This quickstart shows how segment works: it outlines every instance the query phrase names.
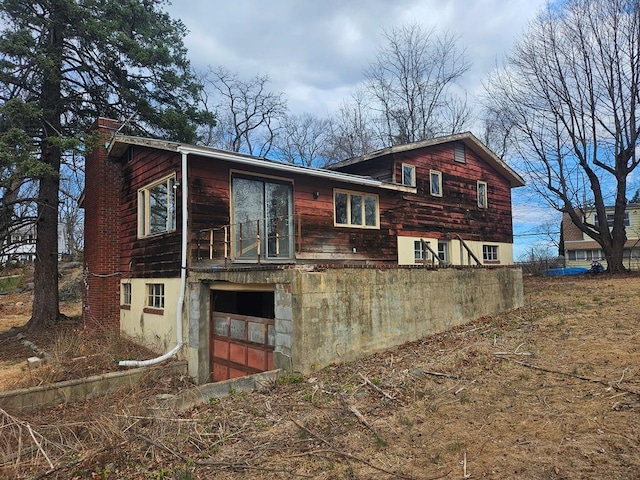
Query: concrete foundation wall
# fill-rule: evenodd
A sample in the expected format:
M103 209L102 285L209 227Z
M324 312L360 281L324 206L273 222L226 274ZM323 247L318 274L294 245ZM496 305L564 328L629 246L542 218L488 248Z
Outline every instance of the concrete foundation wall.
M522 272L518 267L451 269L391 268L343 268L315 269L293 268L256 271L224 271L197 274L195 279L208 283L221 281L239 284L269 284L275 286L276 342L274 361L276 368L305 372L337 362L349 361L442 331L484 316L519 307L523 304ZM201 337L197 343L200 354L189 357L205 358L208 353L208 339ZM190 371L199 370L199 378L205 378L204 372L208 367L201 365L197 368L190 366ZM208 317L200 305L199 321L208 321ZM192 291L202 291L192 283Z
M294 291L298 294L294 296L293 362L296 369L304 372L338 361L348 361L433 334L484 316L519 307L523 305L522 272L515 268L495 269L441 269L437 270L407 269L339 269L316 273L297 273Z

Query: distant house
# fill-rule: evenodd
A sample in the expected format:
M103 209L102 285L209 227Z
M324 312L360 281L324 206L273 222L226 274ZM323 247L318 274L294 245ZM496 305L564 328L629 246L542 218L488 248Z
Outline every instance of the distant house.
M32 262L35 258L35 242L36 238L35 229L35 225L26 225L16 229L6 236L4 243L0 249L0 265L4 265L8 263L23 262Z
M4 244L0 246L0 265L17 262L21 263L34 261L36 257L36 224L30 224L16 229L7 236ZM66 230L64 224L58 224L58 258L60 260L72 254L68 245Z
M569 215L565 213L562 220L562 229L564 245L564 255L567 266L590 267L593 260L601 261L606 269L606 263L603 252L599 244L581 231L572 221ZM627 238L624 249L624 265L631 269L640 269L640 204L629 203L626 208L624 221ZM597 224L597 216L595 212L591 211L580 212L589 224ZM614 207L605 207L609 227L613 226Z
M189 360L190 373L200 381L217 380L280 367L303 371L335 361L342 361L408 341L481 316L519 306L522 302L521 271L512 266L511 188L523 185L523 180L470 133L385 149L323 169L308 168L211 148L118 134L118 122L101 118L96 126L104 135L105 147L95 149L86 159L85 218L85 322L101 327L112 325L169 356L177 354Z

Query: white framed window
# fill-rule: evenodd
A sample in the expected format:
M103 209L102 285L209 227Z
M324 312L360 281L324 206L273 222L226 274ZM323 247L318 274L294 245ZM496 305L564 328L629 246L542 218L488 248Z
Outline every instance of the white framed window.
M430 170L430 195L438 197L442 197L442 174L440 171Z
M121 302L122 305L131 305L132 297L132 287L131 283L122 283Z
M146 237L165 233L175 231L176 227L175 175L171 175L148 185L138 191L138 238Z
M464 143L459 142L455 142L457 143L454 143L454 158L456 162L461 163L466 163L465 154L465 147Z
M165 301L165 289L164 283L151 283L147 285L147 306L153 308L164 309Z
M499 260L498 251L498 246L494 245L483 245L482 247L483 257L483 261L487 261L494 262Z
M414 240L414 261L424 261L428 256L428 250L424 246L426 245L427 247L430 246L430 242L424 242L424 245L422 240Z
M482 181L477 181L477 204L479 208L486 209L488 205L487 200L487 183Z
M608 227L611 228L613 227L614 219L614 213L608 213L606 214ZM630 227L631 225L629 213L628 211L625 211L624 218L624 226L626 227ZM594 224L597 225L598 223L598 218L597 213L594 217Z
M438 256L442 264L448 264L449 262L449 243L450 242L442 240L444 241L438 241Z
M340 190L334 190L334 224L337 226L343 226L363 228L379 228L379 213L378 196L373 194L366 194Z
M416 179L415 170L416 170L414 165L406 164L402 164L402 184L406 186L410 186L412 187L416 186Z

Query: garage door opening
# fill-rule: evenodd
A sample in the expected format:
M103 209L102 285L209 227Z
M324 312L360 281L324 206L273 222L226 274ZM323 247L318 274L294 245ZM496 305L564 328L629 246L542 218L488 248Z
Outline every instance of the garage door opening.
M275 345L275 303L273 291L218 290L214 288L211 292L211 336L210 369L213 382L244 376L273 369L273 353Z

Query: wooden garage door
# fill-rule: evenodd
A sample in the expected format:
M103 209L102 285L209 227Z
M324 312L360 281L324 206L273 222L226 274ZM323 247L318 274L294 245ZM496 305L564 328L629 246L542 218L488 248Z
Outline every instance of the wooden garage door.
M212 381L219 381L243 376L264 371L273 370L273 353L275 341L274 319L263 318L213 311L211 319L211 373Z

